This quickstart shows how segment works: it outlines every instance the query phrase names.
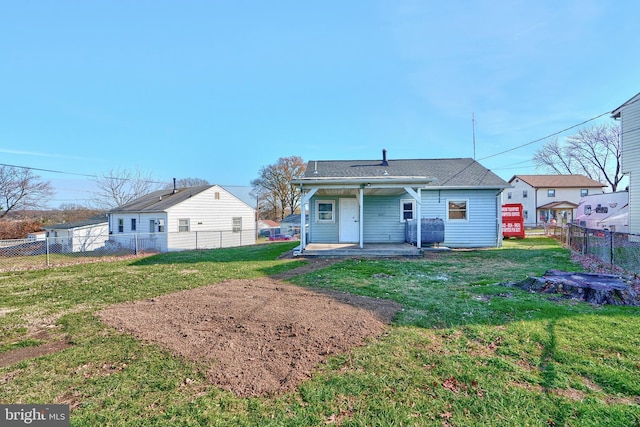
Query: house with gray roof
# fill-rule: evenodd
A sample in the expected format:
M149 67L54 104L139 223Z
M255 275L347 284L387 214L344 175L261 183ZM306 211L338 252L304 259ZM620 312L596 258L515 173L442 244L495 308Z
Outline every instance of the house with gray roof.
M109 239L116 244L129 249L164 252L192 249L208 249L255 244L256 228L255 209L219 185L208 185L196 187L167 189L155 191L109 211L108 216Z
M311 244L334 244L351 243L362 249L367 245L390 243L400 244L407 241L407 227L414 220L417 236L423 236L421 229L425 220L433 220L443 234L438 243L448 247L499 247L502 241L501 222L501 193L509 184L473 159L467 158L421 159L390 159L383 149L382 158L375 160L335 160L309 161L304 176L294 181L302 190L302 223L308 208L308 233L301 236L300 255ZM421 248L424 241L416 238L416 247Z
M49 243L50 252L63 253L82 252L93 251L104 247L106 242L109 238L107 216L103 214L89 218L84 220L43 226Z

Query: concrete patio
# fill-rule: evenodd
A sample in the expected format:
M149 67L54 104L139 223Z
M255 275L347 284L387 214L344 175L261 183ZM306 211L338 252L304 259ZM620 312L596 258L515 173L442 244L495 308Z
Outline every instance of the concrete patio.
M415 246L405 243L366 243L362 249L356 244L352 244L346 243L342 244L316 243L311 243L306 246L305 251L300 252L299 248L294 250L294 255L304 257L421 257L425 251L445 251L450 249L443 247L428 247L419 249Z

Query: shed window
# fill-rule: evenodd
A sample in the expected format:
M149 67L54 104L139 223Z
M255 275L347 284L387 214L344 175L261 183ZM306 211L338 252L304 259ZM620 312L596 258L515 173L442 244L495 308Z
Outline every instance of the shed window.
M404 199L400 201L400 209L401 207L400 218L401 222L408 220L415 219L415 200Z
M124 231L124 219L120 218L118 220L118 231L119 233L123 233Z
M233 217L232 220L232 229L233 233L237 233L241 232L242 228L242 217Z
M554 198L555 196L555 189L548 189L548 194L546 195L550 198Z
M189 219L178 219L178 231L181 232L189 232L190 230L190 223Z
M317 222L334 222L335 201L331 201L318 200L316 203L316 214Z
M450 220L468 220L468 200L449 200L447 207L447 218Z

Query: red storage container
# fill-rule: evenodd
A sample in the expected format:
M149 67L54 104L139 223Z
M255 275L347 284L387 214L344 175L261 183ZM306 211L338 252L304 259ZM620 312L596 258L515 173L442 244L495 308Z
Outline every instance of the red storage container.
M523 204L506 204L502 206L502 224L503 238L513 237L525 239L523 211Z

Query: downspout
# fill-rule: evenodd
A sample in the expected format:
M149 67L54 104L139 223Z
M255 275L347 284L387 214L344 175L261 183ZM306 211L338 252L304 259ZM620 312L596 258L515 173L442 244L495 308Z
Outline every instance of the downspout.
M496 247L502 247L502 243L503 239L502 236L502 211L501 196L503 189L496 194L496 217L497 221L496 228L497 231L496 236Z
M363 220L363 203L364 189L362 186L359 190L359 246L362 250L364 246L363 241L363 231L364 227Z

